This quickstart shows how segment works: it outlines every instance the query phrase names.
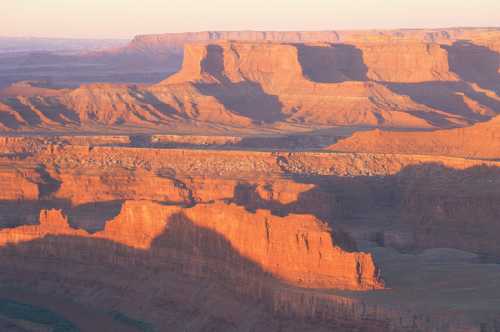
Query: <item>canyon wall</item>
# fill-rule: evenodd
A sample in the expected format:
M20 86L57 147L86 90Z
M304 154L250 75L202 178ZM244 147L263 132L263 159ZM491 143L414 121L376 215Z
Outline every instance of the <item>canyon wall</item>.
M369 254L346 252L336 245L326 225L313 217L304 215L292 215L285 217L276 217L265 211L259 210L254 214L247 212L243 208L224 204L202 205L187 209L165 206L145 201L125 202L119 215L107 223L104 230L91 234L81 230L72 229L63 215L57 210L41 211L40 225L22 226L0 232L0 246L14 245L52 236L62 236L108 240L134 249L150 250L150 255L167 263L170 259L177 260L187 270L199 270L196 251L211 252L213 263L202 262L203 265L224 266L224 268L235 269L238 274L251 273L245 270L246 265L239 265L240 256L247 259L265 272L284 282L301 287L310 288L328 288L360 290L382 288L383 284L379 279L378 270ZM225 242L212 242L201 234L179 233L174 235L175 243L162 243L161 235L173 228L180 230L187 229L182 223L191 223L197 228L218 234ZM117 253L107 252L111 259ZM165 251L173 245L173 253ZM227 246L233 249L228 252ZM192 243L193 238L198 240Z
M498 195L499 162L448 157L399 154L311 152L266 152L135 148L120 146L80 146L48 140L19 160L13 154L1 156L3 187L7 188L0 204L2 219L0 254L4 263L3 284L66 296L85 304L99 303L99 308L117 310L159 326L175 330L180 328L180 321L191 321L196 331L208 326L223 330L247 317L250 326L268 323L271 328L284 324L292 330L342 329L351 330L362 327L369 331L456 331L460 329L478 331L481 322L490 329L495 320L485 316L475 316L466 308L452 316L430 300L421 308L412 304L415 299L395 300L413 293L412 287L422 287L422 291L440 294L434 283L424 286L427 279L400 285L396 274L398 260L407 261L422 251L445 247L466 250L495 259L500 253L495 239ZM409 270L422 274L420 257ZM446 286L443 297L435 300L447 308ZM365 246L366 240L378 244L377 250ZM141 306L135 306L132 298L141 298ZM5 140L8 149L18 140ZM214 299L209 305L198 296ZM394 250L388 257L380 250ZM289 326L282 321L294 321L295 327ZM491 303L481 297L478 304Z
M181 68L178 72L154 84L89 84L67 90L36 83L22 83L0 92L0 130L10 134L0 138L0 251L2 266L0 298L4 289L30 291L40 302L58 296L129 323L135 329L214 331L284 330L293 331L493 332L498 329L500 316L497 311L500 247L497 240L500 196L499 78L498 29L442 29L430 30L290 32L210 32L136 37L129 47L82 55L89 60L139 68L144 60L152 66Z
M157 84L146 85L90 84L71 90L43 88L24 94L8 95L0 100L0 124L3 131L47 130L70 131L102 131L106 125L118 133L126 127L138 132L165 129L182 131L255 132L271 129L287 132L296 131L302 127L333 126L404 128L416 128L421 129L459 127L487 120L499 113L499 56L494 42L497 31L488 29L423 32L372 32L347 34L343 39L330 32L305 34L301 33L284 34L249 33L219 34L169 35L165 37L165 45L182 45L185 49L180 71ZM150 37L162 45L161 37ZM145 51L156 47L144 46Z
M348 218L369 214L373 209L398 214L398 223L393 225L393 233L409 226L411 236L403 246L410 248L427 248L441 245L495 255L498 251L495 242L480 241L474 234L469 236L465 229L475 229L478 233L494 234L494 221L498 213L495 209L498 162L447 157L401 154L298 152L292 153L185 150L114 147L82 147L67 145L54 145L31 157L32 167L14 167L14 161L8 161L3 172L5 211L14 205L22 206L23 202L34 202L15 218L10 218L10 225L32 224L42 206L37 200L42 198L64 210L73 226L95 231L101 230L106 220L117 214L123 201L136 199L162 202L184 206L221 201L232 202L253 211L266 208L276 215L299 214L312 214L329 223L341 235L344 226L337 223L338 218ZM348 238L339 240L344 248L355 249ZM373 232L373 238L389 233L381 227ZM467 177L470 181L455 182L462 177ZM457 187L452 193L447 192L450 187ZM452 232L457 226L463 232ZM429 233L428 226L436 230ZM426 185L432 179L434 185Z

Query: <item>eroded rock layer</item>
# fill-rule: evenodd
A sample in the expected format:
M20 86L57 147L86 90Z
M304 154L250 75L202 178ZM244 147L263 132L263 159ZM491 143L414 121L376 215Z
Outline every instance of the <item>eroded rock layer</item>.
M468 296L472 309L463 308L450 318L449 310L456 302L447 300L447 291L463 296L463 280L480 280L480 275L461 275L480 267L493 279L498 272L493 265L480 264L480 254L492 259L500 254L495 236L498 200L499 162L448 157L398 154L303 152L264 152L135 148L120 146L98 146L104 139L97 137L91 140L96 146L74 146L89 139L79 138L65 142L33 140L28 153L16 146L26 143L22 139L6 140L1 171L5 191L0 204L2 214L0 236L2 240L3 284L47 294L59 294L84 304L99 303L99 308L118 311L168 330L183 329L181 322L191 322L195 331L211 327L224 330L241 323L245 316L252 329L267 323L275 330L280 323L292 330L344 329L351 332L363 327L366 331L453 331L494 325L495 319L476 308L492 305L496 294L481 283ZM453 269L460 280L443 287L448 268ZM442 260L443 273L432 269ZM421 289L425 296L418 298L414 289ZM431 251L447 246L451 252ZM385 289L378 274L380 264ZM141 297L141 305L137 306L133 300ZM414 278L405 273L415 270ZM459 254L459 249L470 253Z
M397 128L443 128L463 126L489 119L497 114L500 106L499 91L500 77L498 73L500 62L495 40L498 30L473 30L385 32L359 34L351 33L342 38L334 33L213 33L151 37L151 43L185 48L181 70L157 85L90 84L71 89L34 88L25 84L26 93L22 93L23 84L12 87L0 101L0 129L4 131L46 130L99 132L111 128L118 132L132 129L137 132L168 129L186 132L202 129L206 132L231 132L271 130L289 132L328 126L353 126ZM140 49L139 43L149 44L148 36L133 42L133 49ZM145 52L154 52L155 46L147 46Z
M74 237L92 239L104 239L135 249L149 251L149 254L167 263L171 258L187 270L200 270L202 265L224 266L225 269L234 269L238 274L251 273L244 264L240 264L237 260L248 260L247 265L253 265L278 279L296 286L308 288L327 288L361 290L382 288L383 284L379 279L377 268L369 254L346 252L336 245L326 225L311 216L301 215L292 215L285 217L272 216L269 212L258 210L255 214L247 212L243 208L224 204L201 205L187 209L165 206L145 201L124 202L119 215L109 222L102 231L93 234L71 228L65 216L59 210L41 211L39 225L22 226L0 232L0 246L16 245L49 237ZM210 252L214 262L198 262L197 251ZM214 241L205 237L202 232L216 234L222 240ZM175 243L161 243L164 236L175 239ZM190 224L196 229L200 229L201 233L189 233L188 229ZM110 261L118 254L114 252L108 252ZM170 236L170 229L177 233ZM167 249L173 246L171 254ZM65 250L57 247L53 250Z
M500 324L500 282L498 220L500 215L499 58L498 29L446 29L355 32L214 32L138 37L126 48L83 55L88 59L133 65L146 60L154 67L183 62L179 72L155 84L90 84L68 89L30 81L18 83L0 92L0 130L10 134L0 138L0 307L19 301L38 307L57 311L83 331L107 330L132 331L214 331L495 332ZM5 315L0 312L0 326L40 328Z

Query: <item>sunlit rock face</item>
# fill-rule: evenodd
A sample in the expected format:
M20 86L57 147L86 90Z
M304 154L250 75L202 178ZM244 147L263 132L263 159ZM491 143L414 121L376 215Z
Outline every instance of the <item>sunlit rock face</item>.
M498 29L440 29L434 30L291 32L211 32L138 37L127 47L84 55L91 59L139 69L143 61L159 67L175 62L176 73L145 84L90 83L68 89L31 81L20 82L0 91L0 197L0 326L47 330L48 326L6 315L4 302L34 309L37 317L47 308L75 324L81 331L218 331L495 332L499 325L500 282L498 224L500 195Z
M104 230L92 234L71 228L65 216L58 210L41 210L39 225L22 226L2 231L1 236L1 245L14 245L50 237L79 237L89 239L103 239L138 250L142 250L160 260L165 250L165 262L177 253L185 256L186 261L177 262L186 268L196 270L197 258L188 256L201 250L209 252L213 257L215 266L227 264L229 269L235 269L238 273L245 274L246 265L239 265L238 260L246 261L279 280L295 285L308 288L329 288L358 290L382 288L384 284L380 281L378 270L369 254L347 252L336 246L327 225L310 216L300 215L292 215L285 217L276 217L262 210L252 213L233 205L218 204L202 205L187 209L165 206L145 201L128 201L123 204L121 212L105 226ZM211 233L220 238L220 242L204 238L203 232ZM202 233L185 233L190 226L202 230ZM176 238L173 244L168 241L162 243L164 234L169 238ZM111 260L116 253L108 252ZM174 228L174 234L168 234L170 228ZM64 253L65 248L53 248ZM172 253L167 252L171 245Z
M465 126L490 119L498 114L500 85L497 29L451 29L446 30L347 32L213 32L137 37L127 48L93 55L94 59L114 57L157 59L159 64L172 58L176 64L172 75L154 84L89 83L75 88L58 89L35 82L21 82L0 91L0 129L4 131L25 131L104 132L111 127L117 131L154 131L167 129L188 132L198 131L225 133L233 131L251 133L272 129L287 132L301 131L302 126L312 129L322 126L354 126L408 129L439 129Z
M2 227L0 234L3 268L2 283L44 294L68 295L79 303L98 306L101 310L117 310L160 327L175 330L183 329L181 322L202 322L197 331L211 324L221 329L240 324L250 307L256 307L251 326L259 326L269 321L273 329L288 319L296 329L366 328L370 331L412 331L414 325L430 331L452 331L492 322L485 316L475 316L465 309L456 321L434 303L446 303L446 291L463 289L463 281L478 278L473 265L490 277L498 273L492 265L478 263L477 254L498 255L495 239L497 161L427 155L358 153L234 151L140 148L121 146L82 146L80 138L65 142L28 140L31 146L27 153L19 149L19 141L5 143L2 172L4 190L1 203ZM415 288L427 284L424 290L428 311L404 304L419 301ZM491 303L482 295L486 286L476 286L471 299L476 307ZM455 270L458 280L442 288L447 269ZM436 261L442 262L443 272L431 270ZM407 273L412 269L423 276L416 279ZM199 295L214 299L207 303L200 301ZM306 317L311 323L296 323ZM86 139L103 143L102 138ZM139 307L132 298L141 298Z

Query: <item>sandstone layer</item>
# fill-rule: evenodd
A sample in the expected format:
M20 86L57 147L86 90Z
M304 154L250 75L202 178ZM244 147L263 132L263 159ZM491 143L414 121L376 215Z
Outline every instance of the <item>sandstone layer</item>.
M487 122L464 128L426 132L392 132L377 130L365 132L360 132L329 147L330 150L337 151L364 152L387 153L398 153L458 156L468 158L489 159L500 160L500 117L497 117Z
M237 274L251 273L244 264L238 263L240 256L248 260L258 268L278 279L296 286L307 288L327 288L361 290L383 288L383 283L379 280L378 271L370 255L361 253L349 253L336 246L326 225L311 216L292 215L285 217L272 216L269 212L259 210L254 214L247 212L243 208L224 204L202 205L187 209L164 206L146 201L124 202L119 215L105 225L104 230L91 234L81 230L72 229L64 215L59 210L41 211L40 225L24 226L2 231L0 235L0 246L20 244L52 236L60 236L107 240L136 249L151 251L150 255L158 255L167 263L171 260L180 260L177 264L186 265L185 269L199 270L196 251L210 251L214 262L202 262L202 264L221 265L226 269L234 269ZM172 254L152 247L162 247L161 236L172 228L187 229L190 224L206 232L217 234L223 240L211 243L203 234L177 233ZM109 252L110 260L117 253ZM187 261L182 261L182 255L186 256ZM198 241L192 243L193 237ZM173 244L166 243L167 248Z
M348 33L342 38L333 33L212 33L139 38L132 43L134 49L154 52L155 47L184 47L182 66L179 71L159 84L146 85L88 84L75 89L40 88L36 83L18 84L5 91L0 101L0 126L3 131L87 131L98 132L113 129L116 133L126 130L143 131L174 130L188 132L196 130L226 132L273 130L287 132L337 126L403 128L443 128L463 126L487 120L499 113L499 57L495 44L496 30L459 30Z
M40 317L47 310L55 311L83 331L108 330L131 331L209 331L496 332L500 323L500 282L498 220L500 213L499 29L290 32L211 32L139 36L127 47L79 55L79 60L114 67L102 77L124 70L156 69L157 84L93 83L67 88L48 82L25 81L0 91L0 131L7 133L0 138L0 326L8 328L41 328L23 318L5 315L5 308L30 308ZM49 65L56 61L69 66L75 58L45 54L35 59L17 59L27 66Z
M10 138L4 140L1 172L5 191L1 201L3 284L30 290L36 293L70 296L80 304L99 303L99 308L118 311L145 322L171 330L179 330L187 320L198 331L211 326L221 331L240 324L244 317L251 328L285 326L291 330L345 329L350 332L363 327L367 331L446 331L490 329L496 319L481 309L496 301L495 293L482 283L464 295L464 280L481 280L481 273L495 279L499 272L490 264L481 264L481 256L492 260L500 254L495 236L498 211L498 162L451 157L397 154L309 152L267 152L175 149L98 145L106 141L106 137L77 137L73 140L60 141L53 137L47 141L43 138ZM471 304L450 315L448 310L465 297ZM445 281L452 269L458 279L449 285ZM457 301L448 300L448 292L457 292ZM110 136L111 142L125 142L119 137ZM32 145L28 151L19 148L28 142ZM441 270L434 270L436 260L440 261ZM142 298L140 307L131 298ZM415 288L427 295L418 297ZM199 297L214 299L207 303Z

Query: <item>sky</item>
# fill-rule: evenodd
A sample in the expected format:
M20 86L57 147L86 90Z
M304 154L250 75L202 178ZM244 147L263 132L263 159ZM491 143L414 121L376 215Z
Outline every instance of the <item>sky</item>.
M87 38L130 38L137 34L214 30L335 30L356 29L427 28L465 26L500 26L500 0L255 0L251 1L245 0L0 0L0 36Z

